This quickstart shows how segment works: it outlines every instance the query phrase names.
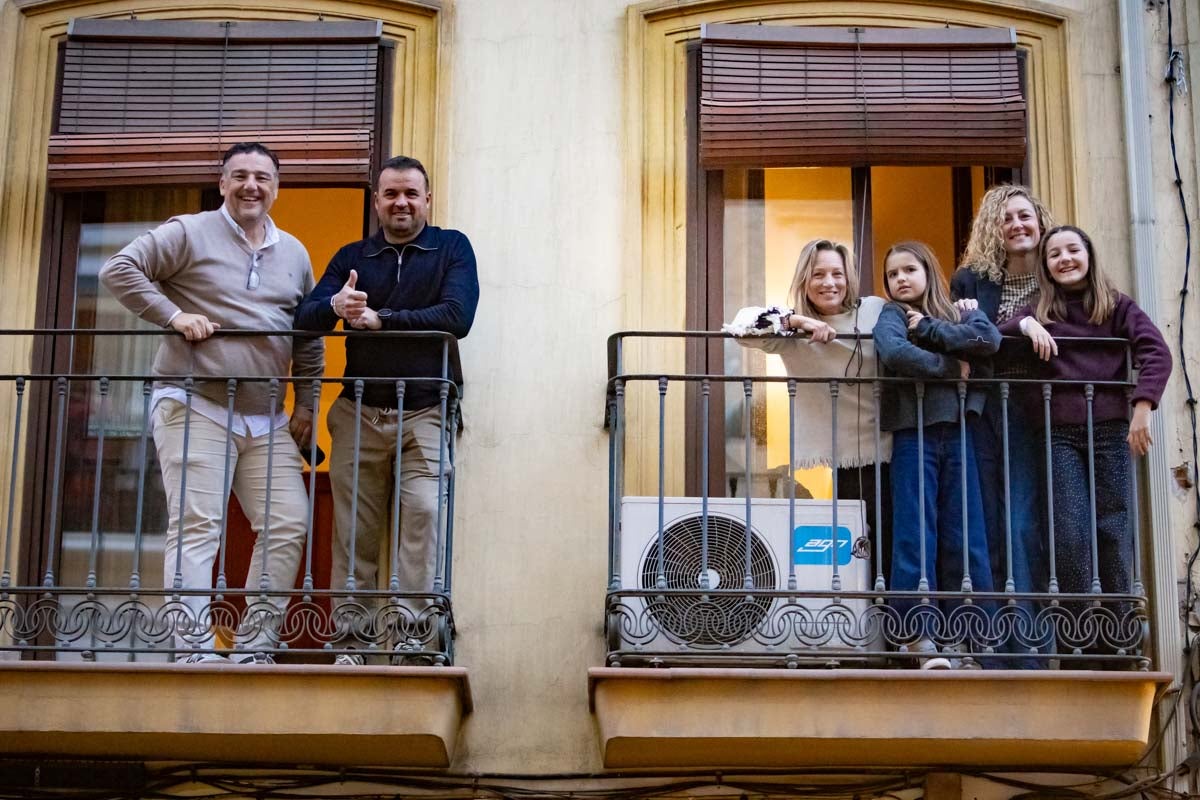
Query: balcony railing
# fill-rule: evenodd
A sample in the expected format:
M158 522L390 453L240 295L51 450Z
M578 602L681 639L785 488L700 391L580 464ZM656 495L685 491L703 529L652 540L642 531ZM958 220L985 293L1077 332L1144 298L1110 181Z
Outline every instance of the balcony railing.
M271 530L271 483L287 480L284 452L289 428L271 425L266 437L267 468L262 492L232 485L238 441L230 432L239 393L265 388L269 400L268 419L285 412L288 393L311 397L316 408L348 379L354 403L352 470L353 494L359 499L360 430L371 418L362 412L364 389L385 384L401 409L406 393L432 386L440 430L453 433L459 425L459 394L448 367L453 336L426 332L329 333L327 337L402 338L442 352L441 378L330 377L294 379L286 375L169 375L181 391L183 439L177 496L165 492L154 440L154 380L148 359L164 332L141 330L0 331L0 344L12 363L31 363L37 368L0 376L0 403L11 421L5 503L3 570L0 574L0 649L35 658L59 660L165 662L211 653L242 659L327 663L340 653L363 655L367 664L451 665L454 627L451 600L456 436L447 432L436 447L437 502L432 582L422 590L403 589L399 566L400 520L406 509L396 480L386 501L387 532L379 546L377 589L365 587L351 575L330 575L333 505L327 475L311 467L302 473L307 503L295 574L273 582L282 535ZM224 428L224 441L206 444L224 450L219 538L211 580L186 581L178 567L192 541L176 530L172 575L164 565L170 501L183 513L200 490L187 476L195 451L200 390L217 384L226 401L211 419ZM399 414L391 473L398 476L408 467L403 414ZM313 337L303 332L218 331L218 337ZM314 416L312 445L302 455L311 465L321 459L316 436L325 421ZM361 531L344 532L352 564L364 547ZM248 519L267 520L257 538ZM241 496L241 505L230 502L231 490Z
M1045 381L1022 377L919 381L897 377L810 376L659 372L653 366L666 353L719 353L725 333L623 332L610 337L606 426L610 433L609 546L606 628L609 666L713 666L914 668L929 661L928 639L953 666L1036 669L1149 669L1150 618L1142 574L1136 458L1123 506L1129 517L1133 547L1126 592L1103 592L1097 553L1097 496L1089 496L1091 582L1083 591L1064 592L1056 546L1050 438L1051 398L1077 392L1087 405L1087 474L1094 474L1093 397L1101 388L1131 391L1132 382ZM936 547L923 511L907 523L920 528L921 582L904 590L892 589L886 566L893 526L884 513L885 433L878 424L886 386L912 387L919 397L935 383L955 386L959 399L958 464L966 464L967 422L963 411L969 389L993 391L1003 405L1002 486L983 488L1004 499L1002 530L991 532L1002 566L992 591L964 562L951 585L933 589L924 547ZM809 499L797 480L796 436L825 438L835 464L846 443L839 441L838 396L862 390L873 407L874 430L860 431L874 446L861 468L874 474L864 497L838 500L837 470L816 470L814 482L830 481L822 499ZM1048 557L1048 573L1018 592L1012 518L1009 440L1017 425L1036 436L1040 498L1038 537ZM821 385L834 424L816 430L798 417L796 397ZM787 451L786 461L774 467L768 440L772 425ZM1024 394L1040 412L1027 417L1017 397ZM725 373L739 360L735 346L724 353ZM964 513L961 552L970 551L970 531ZM1089 340L1085 346L1125 346L1123 340ZM630 351L650 368L626 369ZM934 446L918 426L918 447ZM961 504L967 506L964 466ZM1060 347L1080 345L1060 338Z

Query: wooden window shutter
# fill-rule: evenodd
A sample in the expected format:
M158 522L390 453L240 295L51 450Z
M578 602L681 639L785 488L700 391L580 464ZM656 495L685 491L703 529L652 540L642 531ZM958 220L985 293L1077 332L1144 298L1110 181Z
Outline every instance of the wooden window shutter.
M702 26L699 140L701 163L707 168L748 167L892 165L963 165L1022 166L1026 152L1026 102L1021 89L1014 32L1010 29L916 29L797 27L711 24Z
M49 143L49 185L56 189L78 189L100 185L213 184L219 174L220 156L229 145L241 141L261 141L276 151L281 161L281 178L288 184L369 184L374 146L378 145L379 50L382 24L377 21L331 22L195 22L75 19L70 24L63 60L56 130Z

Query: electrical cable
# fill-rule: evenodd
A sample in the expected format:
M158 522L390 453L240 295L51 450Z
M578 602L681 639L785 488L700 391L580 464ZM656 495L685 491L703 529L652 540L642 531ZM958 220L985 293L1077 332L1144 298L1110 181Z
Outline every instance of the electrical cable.
M1159 775L1137 781L1124 790L1095 796L1108 800L1150 794L1156 797L1189 797L1188 793L1179 792L1164 785L1185 773L1193 786L1196 782L1195 763L1200 756L1200 684L1196 683L1192 668L1193 655L1200 636L1189 636L1186 611L1195 605L1197 598L1193 575L1200 551L1200 446L1197 425L1196 399L1189 369L1185 335L1191 267L1192 242L1190 221L1179 162L1175 133L1175 93L1186 91L1181 53L1175 49L1173 38L1173 0L1166 0L1167 26L1167 66L1164 78L1167 88L1168 110L1168 134L1174 177L1173 181L1181 212L1185 239L1182 285L1179 292L1179 314L1177 338L1178 358L1186 396L1185 403L1190 428L1191 460L1191 488L1195 501L1195 517L1192 526L1196 538L1186 559L1183 634L1183 690L1177 692L1169 711L1160 723L1158 733L1139 763L1144 762L1156 753L1171 722L1177 718L1180 704L1187 703L1186 719L1191 729L1189 757L1181 763Z
M1176 699L1176 708L1180 702L1188 702L1188 718L1191 728L1191 755L1195 756L1200 745L1200 710L1196 707L1200 700L1200 687L1192 670L1192 657L1197 637L1189 637L1187 614L1197 600L1193 577L1197 559L1200 555L1200 447L1198 443L1196 398L1189 369L1185 334L1190 280L1192 247L1191 226L1179 163L1175 131L1175 93L1185 91L1182 55L1174 48L1173 29L1173 5L1171 0L1167 0L1167 66L1165 76L1168 99L1168 132L1174 179L1175 192L1180 206L1185 238L1183 278L1179 294L1179 313L1177 342L1180 370L1186 394L1185 403L1190 425L1191 462L1192 472L1191 478L1195 507L1193 530L1196 537L1186 562L1183 632L1184 639L1183 660L1185 689ZM1187 685L1190 681L1192 685L1189 692Z

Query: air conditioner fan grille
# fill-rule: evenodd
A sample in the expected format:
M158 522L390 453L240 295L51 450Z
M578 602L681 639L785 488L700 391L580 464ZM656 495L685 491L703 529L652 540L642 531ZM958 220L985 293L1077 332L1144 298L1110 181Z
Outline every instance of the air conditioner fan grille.
M663 632L672 640L692 646L718 646L738 644L751 637L770 611L771 599L750 595L702 597L698 594L647 598L648 610ZM705 564L702 557L703 523L700 513L672 522L662 533L663 575L667 588L700 591L700 574ZM707 527L709 588L735 589L743 587L746 570L746 525L737 519L709 513ZM751 528L750 545L750 575L755 589L777 589L776 569L769 549L759 535ZM659 541L656 536L646 553L641 567L641 588L652 590L658 586Z

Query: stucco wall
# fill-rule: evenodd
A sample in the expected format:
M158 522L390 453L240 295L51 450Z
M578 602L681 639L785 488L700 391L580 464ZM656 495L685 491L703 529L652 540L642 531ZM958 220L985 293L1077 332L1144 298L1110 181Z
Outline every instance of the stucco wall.
M442 222L469 231L480 263L482 301L473 332L461 348L468 382L455 569L455 613L459 623L458 662L471 667L473 692L480 700L465 727L459 767L472 770L525 771L591 770L599 764L586 690L585 668L603 663L602 619L607 549L607 440L602 429L606 335L622 327L622 266L635 231L625 227L626 207L640 201L625 190L622 135L624 5L618 0L504 3L470 0L456 4L450 33L454 74L447 96L453 118L447 163L451 187Z

